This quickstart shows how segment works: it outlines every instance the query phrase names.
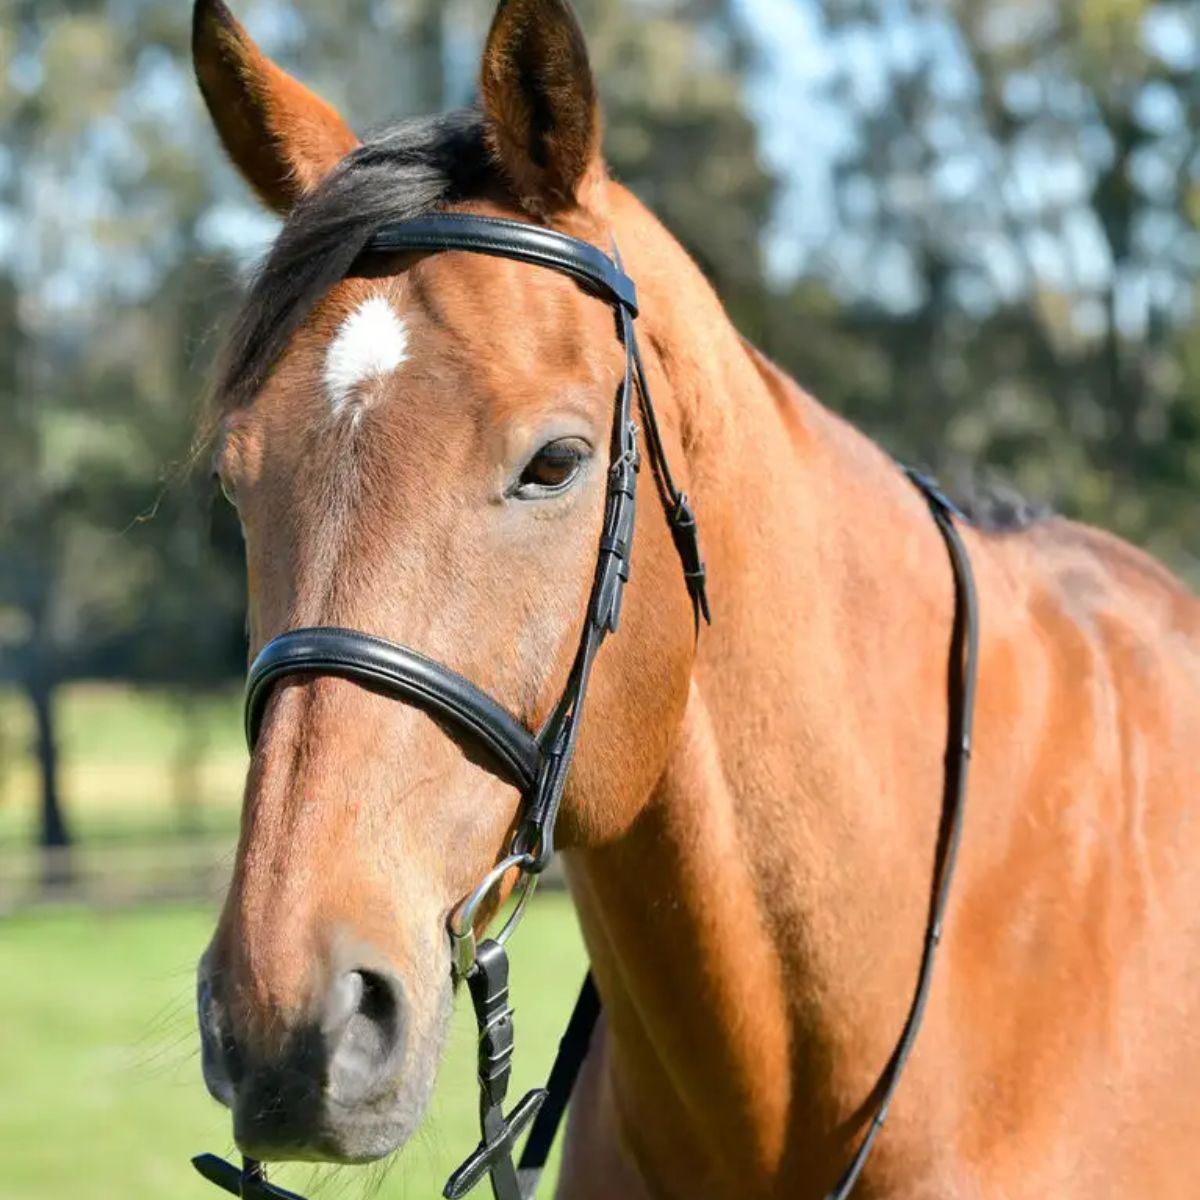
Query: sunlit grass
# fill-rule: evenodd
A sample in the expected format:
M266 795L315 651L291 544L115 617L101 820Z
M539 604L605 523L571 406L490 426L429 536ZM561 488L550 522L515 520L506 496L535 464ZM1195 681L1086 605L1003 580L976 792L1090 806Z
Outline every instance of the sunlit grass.
M0 923L0 1195L28 1200L125 1200L130 1197L212 1200L219 1194L195 1175L187 1159L199 1151L231 1152L228 1116L206 1096L200 1076L192 1003L192 971L211 930L212 914L192 907L105 914L76 911L38 912ZM583 950L566 895L538 895L512 945L518 1053L511 1095L544 1080L584 970ZM474 1031L465 994L459 1000L450 1048L430 1114L416 1140L385 1173L378 1197L434 1200L448 1172L475 1142ZM362 1198L379 1175L378 1169L317 1170L295 1167L279 1171L279 1182L320 1197Z

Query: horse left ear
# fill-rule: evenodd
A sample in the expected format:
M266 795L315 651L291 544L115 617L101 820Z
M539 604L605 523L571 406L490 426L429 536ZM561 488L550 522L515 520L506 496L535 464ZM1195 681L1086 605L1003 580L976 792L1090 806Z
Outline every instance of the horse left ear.
M285 216L298 199L314 188L345 155L360 144L357 137L334 109L267 58L221 0L193 0L193 61L203 97L230 158L263 201L278 213Z
M500 0L485 46L481 74L481 94L490 144L523 206L536 215L587 204L589 190L603 180L598 101L584 36L567 0Z

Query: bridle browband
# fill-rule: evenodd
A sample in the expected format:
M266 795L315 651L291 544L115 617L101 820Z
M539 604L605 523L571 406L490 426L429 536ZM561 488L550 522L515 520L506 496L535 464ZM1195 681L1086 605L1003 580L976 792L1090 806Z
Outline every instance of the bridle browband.
M513 1055L512 1013L508 1005L508 963L504 947L539 876L553 856L555 826L576 744L593 661L606 636L618 628L624 587L629 579L639 459L635 398L653 474L692 603L696 630L711 619L696 524L687 496L675 486L654 411L635 331L637 292L615 249L612 259L594 246L550 229L510 220L459 213L440 213L380 227L368 241L366 253L469 251L516 260L564 272L614 308L626 364L616 398L603 521L594 576L580 642L560 699L536 734L497 700L454 671L406 646L354 630L332 627L304 628L283 633L266 644L249 668L245 705L245 734L253 751L275 683L298 674L336 675L427 710L487 750L497 772L521 791L523 809L511 847L449 919L453 976L468 986L479 1030L480 1145L449 1178L442 1195L456 1200L488 1176L495 1200L528 1200L533 1195L600 1012L599 996L588 974L546 1088L529 1091L506 1117L503 1110ZM978 621L969 561L952 519L956 512L930 480L908 472L926 496L950 554L955 576L956 610L951 662L951 715L942 826L929 926L914 1000L899 1043L880 1080L880 1099L859 1150L828 1200L845 1200L865 1163L921 1023L959 838L972 724ZM192 1159L201 1174L232 1194L264 1200L302 1200L268 1181L262 1163L244 1157L241 1170L208 1153ZM502 879L514 869L522 876L520 899L498 936L477 943L476 918ZM518 1168L513 1161L516 1138L533 1122Z

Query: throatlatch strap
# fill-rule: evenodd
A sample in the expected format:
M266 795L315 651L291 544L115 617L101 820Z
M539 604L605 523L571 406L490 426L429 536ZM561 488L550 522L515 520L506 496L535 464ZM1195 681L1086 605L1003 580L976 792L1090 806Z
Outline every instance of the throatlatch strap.
M590 970L585 978L567 1027L562 1037L547 1084L545 1101L534 1122L518 1163L518 1178L524 1200L532 1200L590 1046L592 1036L601 1012L601 1002Z
M631 328L626 333L644 427L648 456L694 610L694 622L698 634L701 620L711 625L712 620L707 588L707 573L700 549L697 523L687 494L676 488L651 398L645 367L640 348ZM614 246L617 265L621 265L619 250Z

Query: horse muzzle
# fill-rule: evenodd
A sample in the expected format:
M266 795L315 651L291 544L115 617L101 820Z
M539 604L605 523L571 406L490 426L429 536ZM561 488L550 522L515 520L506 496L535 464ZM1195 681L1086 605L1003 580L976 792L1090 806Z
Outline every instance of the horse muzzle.
M198 972L197 1002L205 1083L213 1097L232 1111L235 1140L243 1153L264 1161L297 1160L365 1162L393 1152L414 1129L424 1102L414 1104L407 1094L416 1082L405 1068L411 1025L405 993L397 975L376 966L336 971L303 1018L293 1022L273 1021L270 1030L251 1036L246 1022L237 1020L219 972L211 967L211 951L202 958Z

